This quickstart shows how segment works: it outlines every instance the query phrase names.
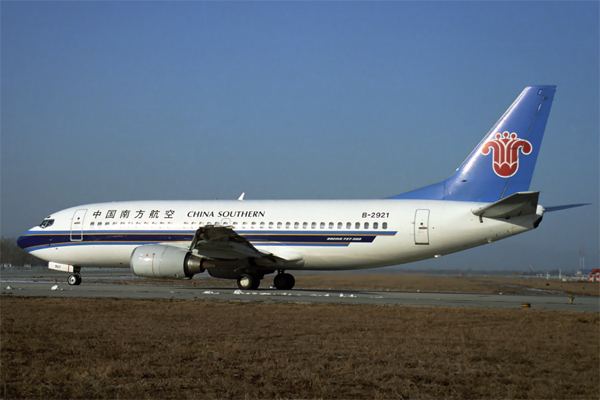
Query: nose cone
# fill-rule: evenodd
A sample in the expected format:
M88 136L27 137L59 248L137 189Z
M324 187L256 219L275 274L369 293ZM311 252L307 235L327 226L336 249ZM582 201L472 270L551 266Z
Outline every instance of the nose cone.
M29 231L21 235L17 240L17 244L21 249L26 250L28 246L29 248L30 239L31 239L28 235Z

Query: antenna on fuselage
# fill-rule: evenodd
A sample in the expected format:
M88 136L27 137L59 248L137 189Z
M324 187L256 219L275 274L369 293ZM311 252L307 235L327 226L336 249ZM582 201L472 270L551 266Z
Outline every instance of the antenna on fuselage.
M243 192L238 199L239 201L243 201L244 199L245 192Z

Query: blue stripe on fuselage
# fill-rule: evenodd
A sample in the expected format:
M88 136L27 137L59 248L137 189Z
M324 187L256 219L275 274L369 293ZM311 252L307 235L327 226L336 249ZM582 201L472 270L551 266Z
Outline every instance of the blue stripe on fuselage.
M83 231L82 240L71 240L71 231L50 231L48 232L37 232L27 233L19 238L19 246L27 251L33 251L49 246L56 247L86 245L139 245L170 242L192 242L194 231L166 231L162 232L150 231L108 231L104 232L92 231ZM396 231L340 231L336 232L316 231L238 231L240 235L255 245L265 244L272 245L331 246L346 246L352 243L372 243L377 236L394 236Z

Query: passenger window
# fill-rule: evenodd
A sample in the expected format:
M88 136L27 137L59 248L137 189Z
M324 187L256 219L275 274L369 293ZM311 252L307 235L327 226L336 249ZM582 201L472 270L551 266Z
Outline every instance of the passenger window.
M337 228L340 229L342 229L343 226L342 222L338 222Z
M277 229L281 229L282 227L282 222L278 222L277 225Z
M373 229L378 229L378 224L379 223L375 222L373 224Z
M369 228L369 224L370 223L366 222L364 224L364 229L368 229Z
M260 222L260 228L263 229L265 225L265 223L264 222Z
M295 222L294 225L294 229L298 229L299 227L299 222Z
M245 229L247 225L247 223L245 220L242 224L242 229Z
M256 223L257 222L252 222L251 224L251 228L254 229L255 229Z
M346 229L351 229L351 222L347 222L346 227Z
M93 222L91 222L90 225L92 227L94 227L95 223Z
M333 229L334 227L334 223L333 222L329 222L329 229Z
M356 222L355 225L355 229L360 229L360 222Z
M322 222L320 224L320 229L325 229L325 224L326 223Z
M303 222L303 226L302 224L303 229L307 229L308 227L308 223L307 222Z
M102 226L102 222L98 222L97 226L99 227Z
M270 230L271 229L272 229L274 225L274 223L273 222L269 222L268 226Z
M311 225L311 229L316 229L317 224L315 223L317 222L312 222Z
M382 225L382 229L387 229L387 222L383 222Z
M285 228L288 229L290 228L291 224L290 222L286 222Z

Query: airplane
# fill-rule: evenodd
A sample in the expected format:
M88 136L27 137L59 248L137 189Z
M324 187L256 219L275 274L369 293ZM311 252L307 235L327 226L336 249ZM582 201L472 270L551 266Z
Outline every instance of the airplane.
M136 201L89 204L73 207L54 213L19 237L18 245L35 256L47 261L49 269L71 273L67 280L72 286L82 283L80 272L82 267L128 267L136 276L165 279L188 279L205 271L213 277L237 280L238 288L248 290L257 289L265 275L275 273L273 286L282 291L295 287L295 277L287 271L318 270L334 271L384 267L438 257L493 242L537 228L545 213L585 205L577 204L545 208L538 204L539 192L528 190L556 89L555 85L527 86L456 171L448 178L438 183L383 199L361 200L244 200L242 195L238 200L184 201Z

